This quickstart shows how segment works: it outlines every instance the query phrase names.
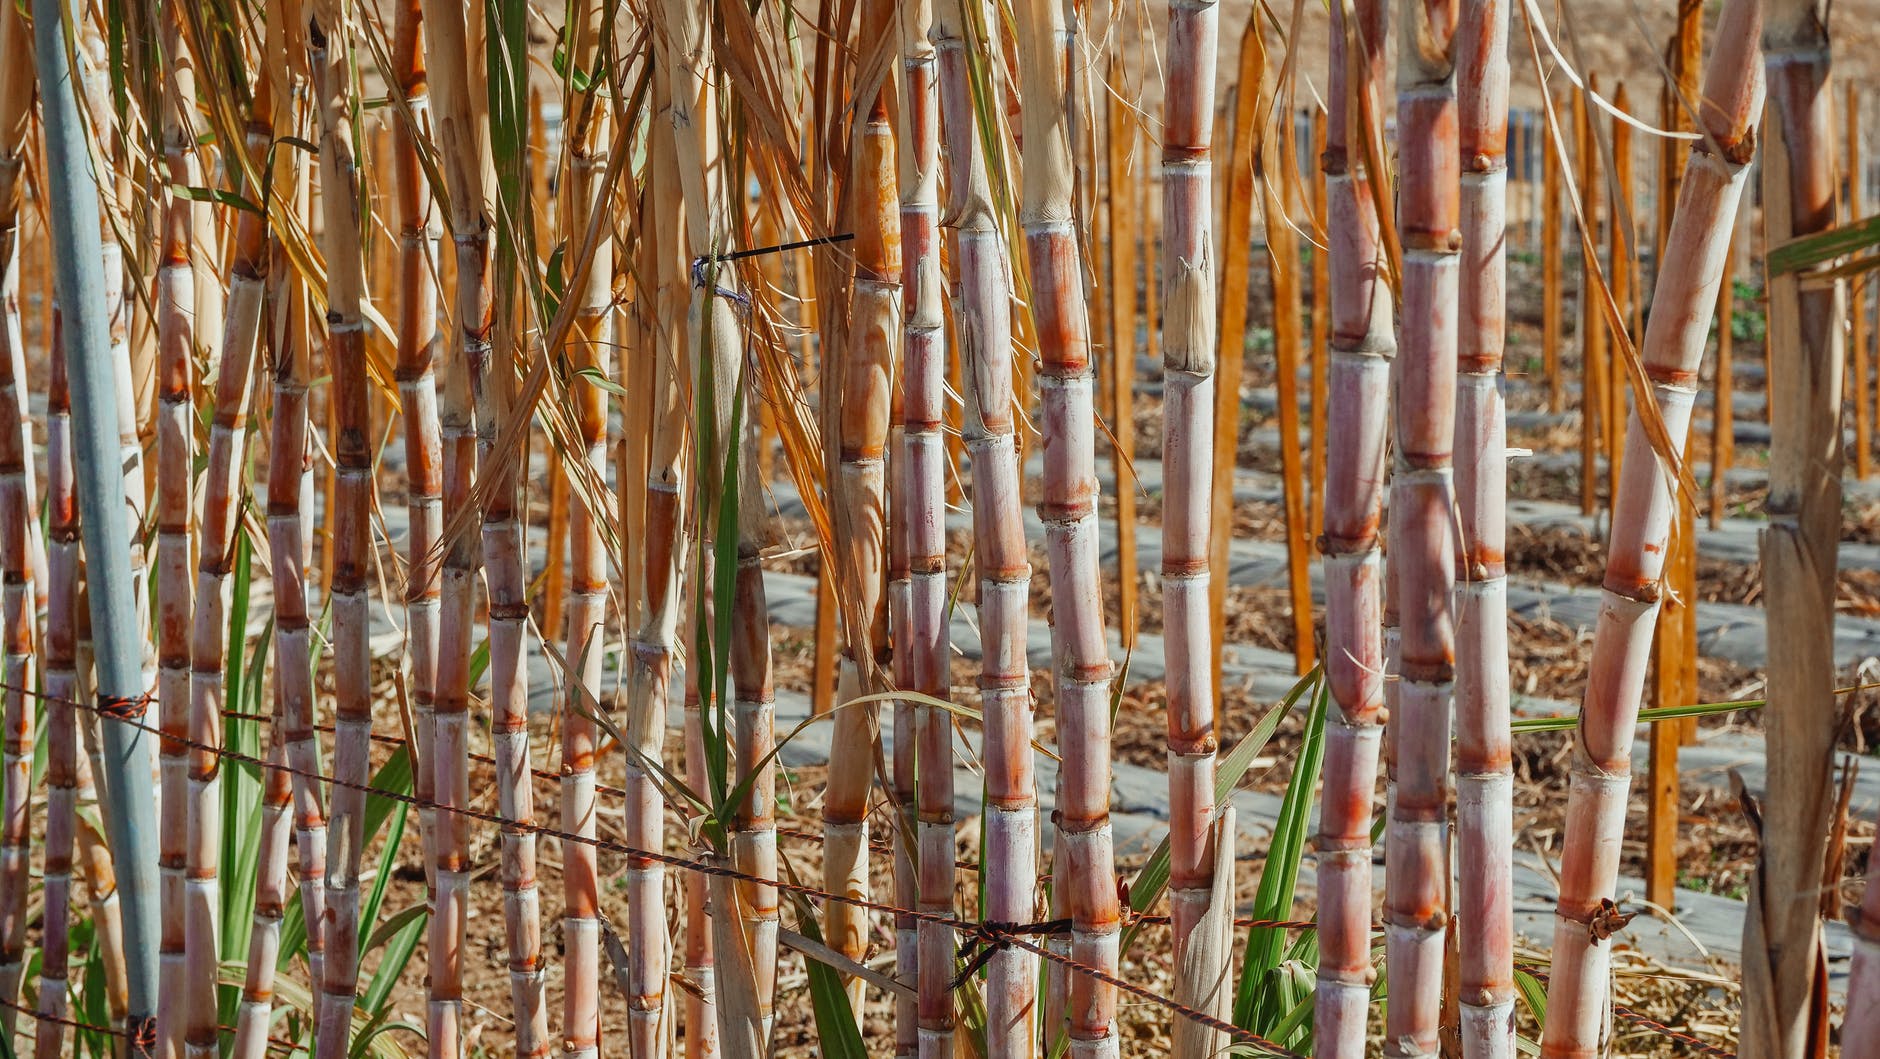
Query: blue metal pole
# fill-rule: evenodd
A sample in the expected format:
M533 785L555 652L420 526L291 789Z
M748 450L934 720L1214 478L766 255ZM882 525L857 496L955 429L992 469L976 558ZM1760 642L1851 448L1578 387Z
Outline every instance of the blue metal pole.
M116 381L106 315L97 182L77 104L66 26L81 16L63 0L41 1L33 19L49 184L47 218L52 239L56 292L61 308L72 405L74 452L100 703L141 703L145 689L142 668L142 631L137 624L116 412ZM107 788L116 799L106 817L122 903L131 1042L153 1040L158 977L157 828L151 791L155 736L107 715L102 724Z

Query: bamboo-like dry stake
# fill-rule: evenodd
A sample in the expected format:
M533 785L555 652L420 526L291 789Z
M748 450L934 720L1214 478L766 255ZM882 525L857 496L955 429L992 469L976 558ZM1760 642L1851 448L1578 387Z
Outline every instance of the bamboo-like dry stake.
M1728 252L1725 276L1719 285L1716 308L1718 357L1713 385L1711 464L1708 522L1711 529L1719 528L1727 514L1728 476L1734 462L1734 358L1735 264L1740 243L1736 235L1739 220L1732 218L1732 241Z
M1138 136L1129 107L1116 84L1105 96L1110 271L1108 277L1112 369L1106 410L1112 445L1112 473L1115 485L1119 640L1125 652L1135 644L1137 626L1138 566L1136 550L1137 487L1133 463L1134 453L1133 394L1137 348L1138 226L1137 193L1149 181L1130 178ZM1109 67L1112 80L1121 79L1125 70L1114 57ZM1150 329L1153 333L1153 268L1149 274ZM1142 254L1152 256L1155 247L1151 238L1143 243Z
M1607 1033L1611 941L1597 931L1602 904L1613 897L1628 794L1633 735L1649 654L1673 509L1671 488L1643 419L1635 412L1627 431L1630 456L1616 501L1598 625L1573 761L1554 944L1554 969L1541 1054L1548 1059L1594 1055ZM1731 222L1744 186L1762 83L1756 48L1761 11L1755 0L1731 0L1720 17L1718 44L1706 75L1698 124L1708 135L1693 144L1665 253L1682 267L1661 272L1655 285L1654 308L1639 354L1641 370L1670 456L1681 459L1709 317L1725 272ZM1549 134L1560 135L1550 110Z
M1514 783L1510 737L1506 560L1506 413L1501 384L1505 343L1509 67L1507 57L1509 10L1503 0L1466 0L1461 4L1455 50L1461 180L1458 367L1454 440L1458 510L1455 679L1457 839L1460 865L1454 907L1469 910L1455 922L1460 1037L1464 1059L1511 1059L1516 1054L1513 905Z
M1555 138L1543 135L1542 154L1543 185L1541 194L1542 298L1542 360L1549 396L1549 412L1556 415L1563 413L1565 402L1565 377L1560 361L1563 326L1563 306L1561 294L1562 272L1561 254L1546 251L1561 246L1561 177L1563 164Z
M1056 0L1028 0L1018 10L1025 158L1021 218L1031 271L1039 343L1044 473L1038 515L1044 524L1052 587L1053 672L1060 760L1053 897L1062 895L1072 923L1069 955L1081 965L1117 974L1121 923L1110 821L1110 662L1105 634L1098 531L1094 398L1089 312L1085 299L1073 197L1072 89L1064 9ZM1067 1030L1070 1055L1079 1059L1116 1054L1115 988L1081 973L1069 980L1065 1026L1046 1024L1047 1048Z
M1581 218L1592 234L1581 262L1577 331L1580 347L1583 388L1580 487L1581 515L1592 516L1599 506L1599 458L1611 458L1604 427L1610 413L1606 322L1595 293L1599 223L1603 196L1599 182L1600 164L1589 92L1597 92L1597 79L1589 74L1585 91L1574 94L1575 153L1580 166L1576 178L1581 196Z
M1385 1056L1434 1056L1438 1053L1448 900L1447 795L1455 650L1452 602L1456 555L1451 523L1455 494L1452 474L1457 380L1460 193L1457 93L1452 51L1457 9L1447 3L1403 0L1400 19L1419 28L1399 38L1398 69L1399 188L1398 227L1403 248L1402 317L1396 366L1397 409L1391 505L1392 567L1401 611L1398 702L1388 718L1395 766L1386 843L1385 931L1387 971L1394 999L1387 1009Z
M1389 175L1371 171L1366 157L1381 131L1374 101L1381 85L1388 6L1381 0L1353 4L1349 19L1342 4L1333 6L1326 146L1321 155L1327 195L1328 341L1325 528L1321 540L1326 590L1326 679L1337 716L1328 726L1319 832L1320 960L1315 1001L1315 1046L1326 1059L1362 1059L1374 969L1371 960L1373 812L1383 717L1386 662L1380 625L1383 590L1379 543L1391 362L1396 350L1391 301L1375 204L1383 198L1371 184Z
M1216 342L1213 420L1213 450L1217 455L1211 467L1207 561L1211 569L1224 572L1208 584L1208 628L1224 630L1234 518L1233 488L1238 449L1242 380L1245 372L1254 208L1261 195L1255 185L1259 172L1259 158L1265 138L1261 124L1265 54L1259 39L1257 19L1251 19L1241 41L1231 113L1219 116L1220 133L1227 144L1223 156L1233 160L1227 179L1216 182L1216 209L1225 220L1221 237L1227 266L1220 278L1218 318L1212 339ZM1216 702L1222 697L1224 636L1215 636L1210 645L1210 695ZM1280 448L1284 454L1292 445L1282 429Z
M1798 272L1772 272L1767 280L1770 444L1768 516L1760 547L1767 608L1769 714L1766 723L1768 781L1762 808L1757 868L1750 881L1744 930L1744 1030L1738 1053L1748 1059L1800 1055L1828 1020L1819 919L1819 889L1834 806L1833 755L1842 717L1835 686L1834 629L1837 560L1842 506L1845 287L1841 280ZM1763 44L1769 103L1762 131L1763 227L1769 247L1831 228L1837 223L1833 106L1826 5L1815 0L1773 0L1765 5Z
M971 456L974 562L979 574L978 601L983 648L980 675L986 780L985 916L998 921L1024 921L1034 915L1038 848L1027 637L1030 573L1022 515L1021 475L1016 451L1011 329L1011 265L993 201L989 167L974 99L968 52L987 43L967 39L972 27L992 24L984 10L969 15L966 6L982 0L939 0L931 37L938 52L942 131L948 147L950 208L958 239L958 347L967 384L964 437ZM1036 957L1009 947L992 955L985 990L988 1059L1035 1055Z
M1315 625L1310 583L1311 529L1307 510L1308 486L1299 445L1301 406L1298 383L1302 342L1301 329L1302 304L1298 234L1289 215L1289 192L1297 183L1292 137L1288 132L1276 143L1267 142L1253 160L1261 174L1259 182L1274 310L1275 363L1282 478L1282 492L1296 673L1309 673L1316 661L1313 633ZM1219 583L1226 584L1229 566L1221 561ZM1249 32L1258 34L1259 20L1250 20ZM1230 487L1227 511L1233 511ZM1258 46L1265 52L1263 37Z
M1850 381L1849 398L1853 405L1855 474L1858 479L1865 480L1872 476L1872 432L1873 400L1866 306L1871 294L1871 285L1864 276L1850 281L1850 323L1848 341L1851 354L1848 367ZM1846 181L1846 207L1844 215L1851 220L1865 217L1864 161L1861 149L1860 97L1855 84L1846 85L1845 119Z
M917 779L918 908L935 917L955 915L952 723L950 715L933 703L950 695L947 567L945 529L946 477L950 457L944 433L946 345L939 203L939 121L938 59L932 40L933 0L913 0L903 9L901 23L902 91L900 161L901 216L904 257L904 492L910 596L905 654L909 689L926 697L916 709ZM954 1012L950 986L955 964L955 934L945 923L925 919L918 928L917 991L918 1047L922 1059L946 1059L953 1054Z
M1635 337L1641 332L1636 323L1639 309L1634 293L1636 260L1634 199L1630 125L1614 116L1610 121L1613 172L1610 220L1607 229L1608 261L1608 282L1618 306L1618 315ZM1604 439L1601 445L1608 458L1607 472L1608 496L1612 496L1623 467L1622 431L1626 416L1628 386L1623 361L1623 342L1607 341L1606 411L1601 423ZM1629 112L1629 100L1623 81L1616 86L1612 102L1615 110Z

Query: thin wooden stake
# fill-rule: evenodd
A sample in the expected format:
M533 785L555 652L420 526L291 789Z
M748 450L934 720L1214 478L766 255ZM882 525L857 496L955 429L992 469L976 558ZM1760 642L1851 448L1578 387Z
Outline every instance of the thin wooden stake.
M1854 412L1854 460L1856 477L1864 481L1872 475L1872 398L1865 304L1868 290L1864 276L1855 278L1850 285L1850 334L1849 393ZM1864 190L1860 177L1863 163L1860 146L1860 113L1858 87L1851 83L1846 87L1846 218L1855 219L1865 216Z
M1549 411L1556 416L1564 411L1565 390L1560 355L1562 334L1561 257L1561 160L1551 137L1542 137L1542 220L1541 251L1543 280L1542 305L1543 326L1542 345L1543 369L1549 390Z
M1598 508L1598 463L1601 455L1609 455L1602 427L1609 409L1605 320L1595 296L1597 261L1582 259L1578 328L1583 384L1580 495L1582 516L1592 516ZM1574 126L1579 167L1578 182L1583 194L1584 223L1591 229L1584 244L1589 250L1596 245L1602 195L1598 194L1599 162L1589 102L1584 93L1574 95ZM1589 92L1597 92L1597 78L1589 75L1587 82Z
M1260 160L1266 165L1260 184L1273 297L1278 409L1285 531L1296 672L1305 674L1317 660L1313 636L1315 624L1310 585L1311 531L1306 512L1307 495L1302 456L1297 442L1301 419L1298 386L1301 346L1301 292L1298 235L1288 216L1285 189L1296 185L1296 178L1288 172L1296 161L1282 140ZM1218 583L1227 581L1227 563L1218 564Z
M1115 482L1118 558L1119 642L1125 650L1134 645L1137 633L1138 566L1136 552L1137 491L1134 470L1133 390L1137 332L1136 298L1139 287L1136 241L1139 186L1131 168L1138 133L1120 93L1121 65L1113 60L1111 68L1112 91L1107 92L1105 113L1109 182L1108 215L1110 254L1109 291L1111 364L1107 413L1113 441L1112 464ZM1154 342L1154 282L1148 284L1150 335ZM1152 242L1145 251L1153 253Z
M1252 231L1255 200L1264 193L1255 186L1260 176L1260 158L1265 145L1260 119L1266 60L1256 19L1251 20L1240 47L1231 127L1221 139L1230 145L1224 156L1232 167L1217 187L1225 200L1219 318L1216 334L1217 350L1209 565L1215 573L1208 585L1209 627L1217 632L1211 639L1213 692L1217 702L1222 692L1225 613L1234 513L1233 483L1237 460L1252 259ZM1281 425L1280 450L1297 458L1296 445ZM1268 217L1265 224L1269 239L1274 228L1284 226Z
M1635 253L1635 218L1630 126L1615 117L1611 122L1615 199L1608 228L1609 278L1622 320L1626 321L1635 337L1642 333L1637 324L1638 306L1634 293ZM1608 458L1608 497L1614 495L1622 463L1627 387L1620 343L1608 343L1606 416L1602 424L1605 451ZM1613 99L1614 108L1629 113L1629 98L1624 83L1618 84Z
M1733 388L1733 334L1735 263L1740 240L1733 238L1728 257L1729 265L1718 291L1716 313L1718 344L1718 355L1713 392L1711 475L1708 520L1711 529L1719 528L1726 514L1728 474L1734 463Z

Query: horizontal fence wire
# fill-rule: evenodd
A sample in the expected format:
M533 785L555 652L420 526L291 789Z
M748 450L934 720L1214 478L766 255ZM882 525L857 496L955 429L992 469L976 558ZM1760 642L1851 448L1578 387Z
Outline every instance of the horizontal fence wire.
M0 690L88 711L188 749L209 753L222 759L392 800L412 807L450 813L510 830L590 846L596 849L696 873L766 886L814 900L832 901L884 915L943 925L985 946L1021 949L1136 997L1279 1059L1307 1059L1284 1046L1168 997L1027 940L1027 925L972 921L826 891L800 883L748 874L722 864L641 849L608 839L578 835L537 824L525 824L494 813L450 805L300 769L184 737L172 736L142 721L154 692L126 700L101 696L95 705L52 695L0 681ZM1735 1059L1735 1054L1615 1003L1613 1016L1716 1059ZM1316 921L1235 917L1234 924L1242 928L1308 931L1317 929ZM1168 925L1169 915L1142 913L1128 916L1131 924ZM225 717L272 724L274 716L224 709ZM778 833L811 841L822 841L817 833L779 827ZM387 746L408 747L407 740L374 732L372 739ZM1545 984L1549 975L1534 966L1518 963L1517 968ZM547 770L530 768L536 779L560 781L561 776ZM596 791L624 795L619 789L597 783ZM956 860L956 867L977 871L977 865ZM493 764L489 756L471 753L472 759ZM332 733L331 726L319 725L316 730Z
M142 1034L123 1028L86 1022L70 1016L48 1014L10 998L0 996L0 1007L29 1016L35 1024L51 1024L71 1029L93 1033L127 1041L131 1056L140 1058L155 1055L155 1020L146 1021ZM272 1035L267 1038L268 1051L286 1055L307 1051L305 1045ZM234 1035L240 1031L235 1027L224 1024L217 1027L220 1033ZM23 1035L23 1027L16 1027L15 1035Z
M642 849L608 839L579 835L465 806L455 806L293 767L184 736L171 735L142 720L155 693L149 692L130 700L101 698L97 704L48 695L35 689L0 682L0 689L91 712L178 746L229 761L305 779L331 787L353 791L496 826L508 832L528 834L584 845L639 861L658 864L698 874L768 887L809 899L840 903L886 916L943 926L990 946L1021 949L1148 1002L1199 1025L1220 1032L1234 1042L1278 1059L1308 1059L1299 1053L1213 1015L1029 941L1021 933L1025 925L969 921L955 915L927 912L818 889L804 884L746 873L721 863Z
M1736 1059L1736 1054L1712 1044L1699 1037L1671 1027L1648 1016L1614 1002L1612 1012L1614 1017L1638 1027L1663 1036L1700 1054L1720 1059ZM1517 962L1516 969L1531 976L1544 985L1550 983L1550 974L1535 966Z

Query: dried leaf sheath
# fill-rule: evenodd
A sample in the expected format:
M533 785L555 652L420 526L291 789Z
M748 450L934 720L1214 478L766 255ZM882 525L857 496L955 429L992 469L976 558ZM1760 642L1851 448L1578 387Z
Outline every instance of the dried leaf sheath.
M1044 472L1039 514L1045 525L1052 588L1053 674L1061 764L1053 893L1064 893L1072 921L1071 958L1109 974L1116 973L1121 923L1110 821L1110 662L1105 635L1098 533L1094 390L1089 321L1073 207L1071 59L1063 5L1053 0L1029 0L1017 10L1024 109L1024 186L1021 212L1034 292L1033 307L1039 344ZM1072 1057L1115 1054L1115 989L1086 974L1073 974L1068 983L1068 1030ZM1061 1027L1047 1024L1046 1037L1055 1039Z
M1384 478L1390 366L1396 347L1373 182L1388 177L1367 168L1367 144L1377 137L1375 101L1382 78L1388 7L1380 0L1333 4L1326 149L1322 155L1327 199L1329 335L1327 380L1326 491L1320 549L1325 555L1327 680L1336 715L1328 726L1319 832L1320 957L1315 1004L1315 1043L1325 1059L1355 1059L1364 1055L1373 971L1370 948L1372 913L1372 826L1384 701L1383 591L1379 528Z
M913 0L901 10L902 96L899 158L903 252L904 353L902 491L909 583L907 636L897 643L897 662L904 661L908 689L943 701L949 696L945 511L945 479L949 458L944 430L945 348L942 263L940 249L938 60L931 40L932 0ZM916 777L917 908L931 915L955 915L952 719L938 707L922 704L915 710ZM955 1018L949 986L955 963L956 936L944 923L922 921L917 933L917 1047L922 1059L951 1059Z
M1572 764L1547 1020L1541 1046L1545 1059L1572 1059L1593 1054L1605 1039L1612 942L1593 938L1588 926L1603 900L1613 897L1630 780L1630 758L1675 503L1664 468L1659 465L1645 425L1635 409L1629 424L1589 674ZM1732 224L1744 185L1763 93L1757 42L1761 12L1755 0L1735 0L1725 6L1704 86L1698 124L1708 137L1692 146L1666 246L1666 259L1684 262L1686 267L1659 273L1651 315L1639 353L1649 391L1675 453L1682 454L1717 287L1723 280ZM1550 136L1561 135L1550 113Z
M1505 320L1508 77L1508 8L1504 0L1463 0L1455 46L1461 176L1458 370L1454 446L1458 511L1455 692L1457 841L1461 865L1454 907L1470 911L1458 920L1461 1032L1465 1059L1512 1059L1514 1054L1513 905L1513 774L1510 741L1506 565L1506 417L1501 385Z
M981 0L938 0L933 35L939 58L942 131L948 148L950 204L948 215L957 232L957 289L954 300L966 403L963 436L971 459L974 562L978 570L982 657L979 682L984 730L986 845L984 856L985 917L996 921L1021 922L1034 918L1038 845L1027 639L1030 572L1024 535L1013 394L1010 263L994 206L969 61L981 46L967 37L971 27L990 24L985 10L969 16L964 6ZM985 994L988 1059L1035 1055L1036 957L1008 947L991 956Z

